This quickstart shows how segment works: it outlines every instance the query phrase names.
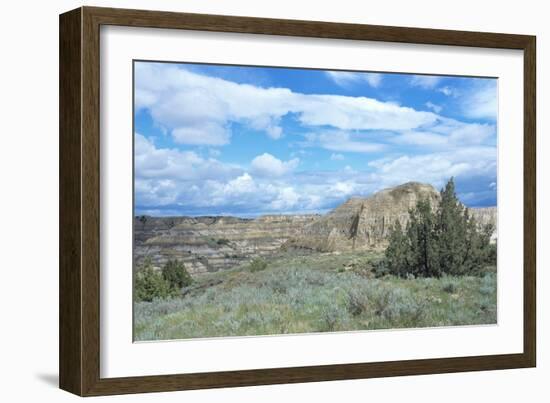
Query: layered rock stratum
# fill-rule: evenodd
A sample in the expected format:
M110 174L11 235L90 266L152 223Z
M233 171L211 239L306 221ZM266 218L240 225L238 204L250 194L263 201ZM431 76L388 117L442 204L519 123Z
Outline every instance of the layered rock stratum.
M319 219L305 226L300 237L291 238L285 246L289 247L306 248L324 252L379 249L385 248L390 228L398 221L405 227L408 219L408 213L410 209L414 208L419 200L429 200L432 206L439 204L440 194L430 185L414 182L410 182L393 188L383 190L367 198L354 197Z
M194 275L227 269L246 262L254 258L295 250L327 252L384 249L387 245L387 236L392 225L398 220L403 227L407 225L409 209L414 208L419 199L428 200L435 208L441 199L438 191L430 185L414 182L405 184L378 192L369 197L353 197L325 215L269 215L251 219L232 217L136 217L134 223L134 258L138 266L148 257L158 267L171 258L183 261L189 271ZM469 209L480 224L496 224L496 207ZM493 237L496 239L496 229Z
M267 256L277 252L289 238L300 234L305 225L318 219L320 215L269 215L251 219L232 217L199 217L195 218L185 217L154 217L136 218L134 222L134 259L139 264L149 257L155 265L161 265L171 258L183 261L186 267L192 274L196 274L227 269L250 260L255 257Z

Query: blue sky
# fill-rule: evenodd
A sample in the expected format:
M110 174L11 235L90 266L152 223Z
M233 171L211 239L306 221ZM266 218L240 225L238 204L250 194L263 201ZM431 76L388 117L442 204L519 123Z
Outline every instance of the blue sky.
M379 190L409 181L427 182L440 189L451 176L455 177L459 197L468 206L496 206L497 79L403 74L354 72L259 67L206 65L181 63L135 62L135 213L153 215L226 215L253 216L261 214L278 214L326 212L353 196L367 196Z

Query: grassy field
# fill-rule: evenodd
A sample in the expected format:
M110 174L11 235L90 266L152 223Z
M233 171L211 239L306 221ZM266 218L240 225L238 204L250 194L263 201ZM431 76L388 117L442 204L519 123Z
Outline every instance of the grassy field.
M496 268L489 268L483 277L456 277L405 279L389 276L375 279L370 262L380 257L375 253L348 254L318 254L306 256L282 256L270 259L267 267L254 270L248 265L200 277L189 287L183 290L183 298L134 303L135 341L210 337L322 332L486 324L496 324Z

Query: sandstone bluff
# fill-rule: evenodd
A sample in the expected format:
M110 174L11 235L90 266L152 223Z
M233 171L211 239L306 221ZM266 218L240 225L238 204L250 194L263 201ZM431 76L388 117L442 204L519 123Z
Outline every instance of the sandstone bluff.
M383 190L365 198L353 197L325 215L271 215L250 219L231 217L136 217L134 221L134 257L137 264L141 263L146 257L151 258L155 265L161 265L167 260L176 258L182 261L193 275L230 268L259 256L267 256L297 249L307 251L330 252L381 249L385 248L390 227L398 220L404 227L408 219L408 211L421 199L429 199L434 206L439 203L439 192L430 185L414 182L410 182L393 188ZM490 223L496 226L496 207L469 209L480 225ZM492 239L496 240L496 229Z

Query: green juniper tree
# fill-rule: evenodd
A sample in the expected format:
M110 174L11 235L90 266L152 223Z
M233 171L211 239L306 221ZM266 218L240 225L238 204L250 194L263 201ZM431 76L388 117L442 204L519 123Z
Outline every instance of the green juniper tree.
M462 271L457 274L478 274L485 264L496 262L496 246L490 244L491 236L494 230L494 226L492 224L488 224L481 226L476 222L474 218L469 216L468 210L466 210L466 215L467 219L466 230L467 234L466 251L461 267Z
M162 277L175 289L180 289L189 286L193 282L192 278L185 267L183 263L177 260L168 260L162 268Z
M136 271L134 282L134 297L136 301L146 301L150 302L156 299L165 299L174 296L174 289L170 286L169 282L164 279L161 273L153 268L152 263L148 261Z
M465 273L464 264L468 257L469 250L468 249L468 222L470 221L467 211L457 198L455 190L454 180L451 178L440 192L441 199L437 215L436 227L433 229L438 235L439 264L445 273L456 275Z
M179 295L182 288L190 285L193 281L186 269L183 263L176 260L170 260L159 270L153 267L151 259L146 259L144 263L137 269L134 281L134 297L136 301L152 301L156 299L166 299L175 297Z
M407 270L410 265L410 258L409 253L411 249L408 240L403 231L400 221L396 220L395 224L390 228L389 237L389 244L385 252L385 260L387 268L393 273L403 277L407 274Z
M401 275L411 274L415 276L440 276L440 269L438 259L439 252L437 247L438 235L434 230L436 219L429 200L418 200L416 207L409 212L409 221L407 225L405 233L406 243L408 250L405 254L408 258L408 267L402 267L400 271Z
M494 264L496 259L496 253L494 245L489 244L494 227L490 225L480 227L468 210L460 202L457 197L452 177L440 192L441 200L437 208L433 209L429 200L419 200L415 208L410 210L408 223L404 231L398 220L392 228L389 237L389 245L385 253L383 264L390 273L403 277L410 275L417 277L439 277L444 274L455 275L477 275L486 264Z

